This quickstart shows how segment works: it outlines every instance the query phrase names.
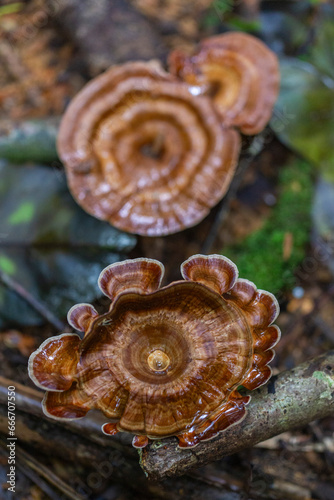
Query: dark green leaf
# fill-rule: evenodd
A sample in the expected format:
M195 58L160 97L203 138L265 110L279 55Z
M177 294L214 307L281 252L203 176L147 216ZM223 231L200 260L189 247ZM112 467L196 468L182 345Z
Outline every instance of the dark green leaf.
M25 162L29 161L38 162L49 162L56 161L58 157L56 149L56 138L58 130L59 120L58 118L44 120L26 121L17 123L13 122L0 122L0 157L13 162Z
M281 61L281 69L282 81L280 94L271 123L272 127L282 141L307 159L319 166L327 176L334 176L334 162L334 81L320 73L314 66L309 63L294 59L286 59Z
M100 272L106 265L125 258L127 253L135 246L136 237L120 232L106 223L95 219L84 212L74 201L68 191L64 174L57 169L41 166L17 166L1 164L0 169L1 184L0 189L1 221L0 236L0 269L26 288L29 292L44 303L57 317L64 317L71 306L78 302L89 302L101 295L97 286L97 279ZM0 287L0 323L34 324L41 321L41 317L13 292Z

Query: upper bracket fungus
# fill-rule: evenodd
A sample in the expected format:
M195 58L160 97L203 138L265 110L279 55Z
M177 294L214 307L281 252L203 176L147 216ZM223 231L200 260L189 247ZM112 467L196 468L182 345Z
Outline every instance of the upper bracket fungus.
M240 394L238 389L240 385L252 390L267 382L271 374L268 364L274 357L273 348L280 338L280 330L272 324L279 312L278 302L272 294L257 289L252 282L238 278L238 270L230 260L218 255L195 255L181 265L182 279L160 289L164 268L158 261L142 258L113 264L102 271L99 281L100 288L111 300L109 312L99 315L91 305L79 304L69 311L69 323L84 334L83 340L78 335L67 333L49 339L29 358L29 374L36 385L47 390L43 403L44 412L49 416L58 419L73 419L83 417L91 408L100 409L109 420L103 427L104 433L112 435L123 430L135 434L133 445L144 448L150 439L159 439L173 435L177 436L181 448L193 447L203 440L211 439L221 431L241 421L245 415L250 396Z
M61 123L58 141L59 154L65 166L70 189L77 202L89 213L123 230L138 234L153 236L174 233L201 221L226 192L234 173L240 149L240 139L237 131L223 127L210 98L192 95L187 85L163 70L157 61L146 62L133 62L113 67L87 84L69 105Z
M244 134L253 135L259 133L265 126L271 118L274 104L278 96L279 86L279 64L276 55L262 42L249 34L236 32L231 32L209 38L201 42L195 54L189 57L177 49L170 54L169 61L170 71L185 81L196 94L211 96L225 126L237 126Z

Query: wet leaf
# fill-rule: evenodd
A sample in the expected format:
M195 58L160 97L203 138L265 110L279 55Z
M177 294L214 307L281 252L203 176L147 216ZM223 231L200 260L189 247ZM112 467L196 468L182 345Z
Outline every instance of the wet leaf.
M306 43L309 31L305 14L299 10L296 12L287 12L275 10L265 10L260 13L261 29L260 28L261 36L267 45L279 55L283 54L294 55L299 50L302 45Z
M18 12L19 11L23 8L24 4L21 2L17 2L12 4L1 6L0 9L0 17L6 15Z
M102 268L111 263L125 258L128 252L134 247L136 240L133 236L120 232L106 223L95 219L84 212L74 201L68 191L64 174L55 168L41 166L16 166L3 163L0 167L1 184L0 189L1 219L0 240L0 269L26 288L29 292L44 303L57 317L64 317L71 306L78 302L89 302L101 295L97 287L97 279ZM20 324L35 324L44 320L22 299L0 285L0 326Z
M4 272L9 275L13 275L15 274L17 269L16 265L14 261L8 257L4 255L0 255L0 269Z
M13 162L25 162L29 161L38 162L49 162L56 161L58 157L56 149L56 138L58 130L59 118L49 118L44 120L23 121L18 123L5 121L0 122L0 157Z
M334 67L333 53L334 39L334 29L331 23L324 22L318 29L318 34L314 47L310 53L309 61L302 61L298 59L286 58L281 60L281 90L271 125L283 143L319 167L327 179L334 179Z
M232 30L238 30L248 32L250 33L255 32L259 32L261 28L261 25L260 21L256 20L246 20L239 16L233 16L226 25Z
M315 43L311 49L311 60L318 70L324 74L334 79L334 53L333 49L334 43L334 9L328 10L328 14L331 19L332 20L321 23L317 32Z
M9 216L8 220L9 224L14 225L27 223L27 222L31 221L34 215L35 211L35 206L33 202L31 201L21 203L16 210L11 214Z
M334 198L334 182L330 182L321 177L317 181L312 212L313 226L312 236L313 244L315 250L314 254L319 262L326 265L334 276L334 273Z

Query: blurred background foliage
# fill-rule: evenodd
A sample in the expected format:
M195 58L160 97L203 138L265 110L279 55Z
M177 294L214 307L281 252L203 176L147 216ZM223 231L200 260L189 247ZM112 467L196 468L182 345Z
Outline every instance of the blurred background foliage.
M329 268L333 268L334 217L331 201L334 195L334 7L326 1L240 1L222 0L190 2L158 1L133 0L112 5L114 11L122 10L136 25L137 44L145 36L145 52L165 59L168 51L176 46L190 49L203 37L230 30L242 30L258 36L278 54L281 68L281 90L270 125L258 139L260 146L259 164L266 162L264 170L251 166L253 188L251 201L237 196L242 207L257 201L250 224L232 210L211 250L229 255L240 267L241 275L253 280L260 286L276 293L292 289L298 282L295 271L306 256L312 242L319 241L326 248ZM84 213L71 198L61 164L57 157L55 143L60 116L71 98L88 79L101 69L94 56L98 49L103 65L133 57L132 45L127 53L123 45L121 56L117 44L102 27L98 48L92 36L88 47L80 37L80 25L86 26L91 2L86 3L86 18L75 2L65 1L59 4L34 0L30 2L6 2L0 9L1 42L0 59L6 72L0 77L0 132L1 184L0 271L41 301L56 315L63 318L69 306L76 302L91 301L99 297L96 279L103 266L131 255L140 255L158 243L149 244L134 236L123 234ZM33 324L43 320L26 301L3 282L0 286L0 324ZM175 239L168 237L164 239L167 259L181 263L184 257L175 258ZM200 251L202 247L188 240L194 237L200 241L206 228L200 225L198 231L185 237L189 250ZM284 147L285 155L270 153L278 140ZM47 18L41 28L36 21L36 12L43 12ZM155 22L157 30L147 34L146 18ZM237 235L228 230L235 216L238 227ZM68 17L72 24L71 34L66 32ZM66 35L64 39L59 39L59 24ZM72 14L67 14L68 5L75 5ZM108 49L103 47L104 37L111 45ZM89 29L94 30L94 17ZM248 182L246 174L242 187Z
M60 317L65 317L69 309L74 303L93 301L99 294L97 278L102 268L123 258L134 246L137 240L134 236L122 233L104 222L98 221L81 210L72 198L67 188L65 176L62 171L37 164L19 165L4 163L0 165L0 174L2 181L0 186L1 222L0 269L25 288L30 294L39 299L53 312ZM42 318L14 291L2 286L0 290L0 302L2 324L14 322L20 325L29 325L43 322Z
M77 302L92 302L101 313L108 306L97 286L97 279L103 267L118 260L142 256L159 259L166 267L165 284L180 277L179 266L190 255L201 252L226 254L237 263L241 277L253 280L257 286L275 293L281 303L281 312L277 320L283 334L272 363L274 374L334 348L334 9L333 2L323 0L0 0L0 358L1 374L16 383L33 386L27 375L27 358L47 337L71 328L66 323L66 312ZM85 83L111 65L135 59L160 59L164 65L169 52L177 47L190 53L201 39L229 30L241 30L259 37L279 56L281 71L281 90L270 124L260 135L251 139L244 137L242 159L230 192L202 223L181 233L162 238L145 238L123 233L85 213L74 201L67 187L65 173L56 151L56 138L60 119L69 102ZM287 433L200 470L198 475L180 478L166 486L151 483L144 492L139 484L117 484L117 469L126 467L126 463L116 461L111 478L99 475L99 487L92 486L89 495L77 485L87 486L89 477L103 471L96 463L59 460L50 453L48 439L43 456L35 432L41 422L31 423L28 434L33 437L26 452L36 455L37 471L46 466L52 471L52 489L30 468L31 462L18 472L15 498L41 500L52 498L89 498L93 500L167 498L201 500L209 498L283 500L332 500L334 496L333 418ZM7 454L0 464L1 485L7 484ZM6 500L13 498L5 488L0 495Z

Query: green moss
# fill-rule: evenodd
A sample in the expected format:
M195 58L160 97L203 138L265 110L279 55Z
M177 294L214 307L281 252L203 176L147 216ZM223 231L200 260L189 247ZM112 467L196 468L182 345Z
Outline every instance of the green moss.
M6 256L0 254L0 270L4 271L5 273L9 275L13 275L16 273L17 269L16 263L12 260Z
M34 216L35 212L35 206L32 201L26 201L24 202L18 206L14 212L9 216L8 220L9 224L14 225L31 222Z
M233 14L234 2L233 0L214 0L203 19L202 23L204 28L218 28L223 23L233 30L239 30L247 32L261 31L261 24L259 21L247 20L237 15Z
M21 2L17 2L9 5L5 5L0 7L0 16L6 15L18 12L19 11L24 7L24 4Z
M164 446L164 443L162 441L158 440L156 441L154 441L152 445L153 450L154 449L158 449Z
M294 270L303 259L305 255L305 246L309 239L310 223L310 213L313 191L313 169L311 165L300 160L296 160L282 169L279 178L279 200L268 220L261 229L251 234L240 244L226 249L222 252L237 264L240 277L254 281L258 287L275 293L284 288L291 288L295 283ZM287 260L283 260L283 246L286 233L291 233L293 237L293 245L291 255Z
M334 386L334 382L333 378L329 375L321 371L315 371L312 376L313 377L321 381L325 384L327 385L327 389L320 395L320 399L328 399L330 402L332 399L332 393Z

